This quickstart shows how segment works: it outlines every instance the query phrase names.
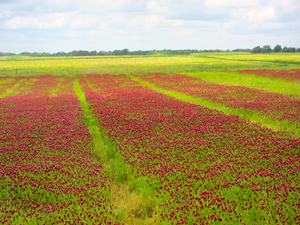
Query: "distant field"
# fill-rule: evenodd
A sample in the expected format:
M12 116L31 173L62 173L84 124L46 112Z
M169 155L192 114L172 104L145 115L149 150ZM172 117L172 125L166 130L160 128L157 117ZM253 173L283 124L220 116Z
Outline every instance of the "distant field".
M107 73L144 72L189 72L212 71L218 71L227 70L225 71L252 69L284 69L299 68L300 62L300 53L280 54L268 54L264 55L248 54L217 54L211 53L209 54L201 54L185 56L129 56L107 57L60 57L46 58L20 57L2 58L5 60L0 60L0 76L14 76L50 74L55 75L69 75ZM275 60L270 60L273 56Z
M205 53L186 56L145 56L44 58L12 57L0 58L0 164L2 168L0 175L0 224L227 224L297 224L300 220L300 164L300 54Z

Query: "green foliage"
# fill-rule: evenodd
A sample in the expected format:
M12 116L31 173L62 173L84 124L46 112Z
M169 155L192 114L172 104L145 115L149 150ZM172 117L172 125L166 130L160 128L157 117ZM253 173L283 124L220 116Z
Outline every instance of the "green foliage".
M276 45L274 48L274 52L281 52L282 50L282 49L281 45Z
M115 180L115 181L117 184L122 183L126 183L130 178L130 176L132 173L131 169L129 165L124 163L123 161L114 159L114 161L112 158L111 163L111 171Z
M261 53L262 51L261 47L259 46L257 46L253 48L251 52L252 53Z

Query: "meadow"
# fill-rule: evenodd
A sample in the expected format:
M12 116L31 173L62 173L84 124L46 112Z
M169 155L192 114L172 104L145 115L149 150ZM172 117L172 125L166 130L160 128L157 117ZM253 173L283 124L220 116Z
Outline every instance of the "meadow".
M225 53L221 55L213 53L201 54L193 54L186 56L170 56L166 55L158 56L120 56L98 57L22 57L3 57L0 61L0 76L21 76L47 74L56 75L61 75L96 74L110 73L115 74L135 72L188 72L217 71L232 71L250 69L288 69L299 68L299 61L300 53L280 54L264 54L260 57L249 53ZM269 61L273 56L276 60Z
M181 56L59 57L46 58L23 57L0 57L0 166L0 222L4 224L300 224L300 54L201 53Z

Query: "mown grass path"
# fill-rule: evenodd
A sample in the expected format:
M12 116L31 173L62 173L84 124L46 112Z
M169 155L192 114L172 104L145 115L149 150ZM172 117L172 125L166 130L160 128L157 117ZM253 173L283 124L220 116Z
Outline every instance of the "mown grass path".
M81 106L84 112L85 119L84 123L88 126L90 132L93 137L93 153L97 155L97 160L103 167L111 179L110 188L111 194L109 202L116 207L115 212L125 224L156 224L156 219L153 212L153 216L150 217L146 215L149 208L148 204L151 197L153 196L146 196L139 187L147 185L143 177L137 179L132 172L130 166L124 163L123 156L115 151L114 144L108 140L105 130L101 129L97 120L94 116L89 103L86 99L85 95L79 82L77 77L74 78L74 89L81 103Z

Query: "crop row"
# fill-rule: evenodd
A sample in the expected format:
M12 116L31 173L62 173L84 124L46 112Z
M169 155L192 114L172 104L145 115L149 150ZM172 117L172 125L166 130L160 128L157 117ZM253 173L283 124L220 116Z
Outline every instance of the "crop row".
M106 129L108 135L116 146L116 150L122 154L127 164L131 165L137 176L147 176L149 185L155 188L158 201L157 209L161 219L160 224L202 224L206 223L225 224L253 224L265 223L294 224L300 222L300 196L299 177L300 159L299 154L300 140L287 137L283 137L284 133L275 132L248 122L237 116L226 115L216 110L212 110L198 105L183 102L141 86L124 75L80 75L79 79L88 100L101 127Z
M143 81L153 83L158 87L182 93L212 101L232 108L241 110L243 113L250 114L257 113L275 121L283 121L285 120L296 125L296 128L300 128L300 101L295 95L284 95L276 93L273 93L262 90L240 86L229 86L209 83L199 78L190 77L185 75L177 74L149 73L151 74L144 74L136 75Z
M114 206L109 203L110 191L110 181L102 167L97 161L95 155L90 152L92 138L86 126L81 123L84 119L79 100L72 89L73 79L47 76L37 78L29 78L25 81L28 86L20 86L15 90L17 94L0 99L0 163L1 167L0 174L0 224L90 224L94 223L101 224L118 224L118 216L114 212Z
M258 75L263 77L267 77L283 79L283 80L300 82L300 69L279 70L270 69L263 69L259 70L242 70L236 71L240 73L241 73Z

